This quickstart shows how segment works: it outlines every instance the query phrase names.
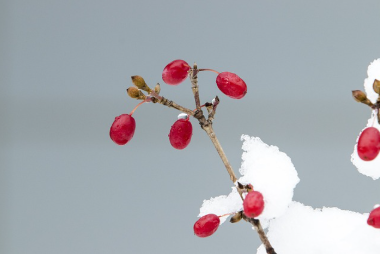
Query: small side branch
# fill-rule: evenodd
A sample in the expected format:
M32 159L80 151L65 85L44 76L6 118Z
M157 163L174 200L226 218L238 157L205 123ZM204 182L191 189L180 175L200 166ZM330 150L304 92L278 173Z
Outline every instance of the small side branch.
M194 96L196 107L197 110L200 110L201 108L200 100L199 95L199 89L198 84L197 75L199 71L197 68L197 64L195 63L194 62L193 69L190 69L189 74L190 80L192 84L192 89Z
M156 102L168 107L176 109L187 114L191 116L194 116L195 112L187 108L181 106L173 101L167 99L163 97L159 97L161 98L156 100L155 104Z

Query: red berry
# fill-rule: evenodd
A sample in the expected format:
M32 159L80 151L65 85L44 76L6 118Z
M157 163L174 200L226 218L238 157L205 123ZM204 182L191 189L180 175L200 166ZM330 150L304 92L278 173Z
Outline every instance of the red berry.
M178 119L172 126L169 133L169 138L171 145L175 148L180 150L186 148L190 142L192 135L192 126L191 122L187 119Z
M115 117L115 119L110 129L110 136L113 141L117 144L119 145L123 145L127 143L127 142L131 140L134 134L136 125L135 120L131 115L126 114L122 114L121 116Z
M199 237L207 237L212 235L218 229L220 222L220 220L218 216L214 214L209 214L202 217L195 223L193 228L194 230L195 235Z
M252 191L248 193L244 200L243 205L245 215L250 218L254 218L260 215L262 212L264 208L264 203L263 196L260 192L256 191Z
M380 207L378 207L371 211L371 213L369 215L367 222L367 224L374 227L375 228L380 228Z
M379 153L380 149L380 133L378 129L374 127L369 127L364 130L360 135L358 142L357 147L358 154L361 159L365 161L370 161L376 158Z
M164 69L162 73L162 78L165 83L171 85L177 85L182 82L187 78L190 67L187 62L186 62L182 60L175 60L171 62L164 68Z
M230 97L234 99L239 99L243 97L244 97L247 92L247 86L246 84L240 77L233 73L229 72L223 72L218 74L216 81L218 88L225 94Z

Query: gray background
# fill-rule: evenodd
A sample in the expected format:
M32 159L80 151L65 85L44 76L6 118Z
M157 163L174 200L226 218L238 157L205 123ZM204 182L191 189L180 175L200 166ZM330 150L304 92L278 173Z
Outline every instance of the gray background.
M109 139L109 128L115 116L130 112L138 102L129 98L124 90L131 85L130 75L142 75L150 86L162 82L162 95L192 109L194 104L189 81L174 87L163 84L160 74L165 65L175 59L183 59L192 64L195 60L200 67L238 73L248 84L248 94L241 100L233 100L223 95L215 86L215 73L205 72L199 75L201 102L207 102L218 94L222 100L213 126L236 173L241 165L241 133L259 137L266 143L276 145L291 157L301 180L295 190L294 200L316 207L329 206L360 212L369 212L375 203L379 203L380 183L358 173L350 160L356 138L370 116L370 109L352 100L351 89L362 89L368 64L380 56L380 1L34 1L2 1L0 5L0 113L1 117L0 150L0 253L253 253L260 244L257 234L246 223L224 224L212 237L201 239L193 235L192 227L204 199L229 193L232 185L222 163L208 138L193 119L194 132L191 144L183 151L173 150L168 141L167 135L179 112L159 105L145 104L134 113L137 127L133 140L125 146L118 146Z

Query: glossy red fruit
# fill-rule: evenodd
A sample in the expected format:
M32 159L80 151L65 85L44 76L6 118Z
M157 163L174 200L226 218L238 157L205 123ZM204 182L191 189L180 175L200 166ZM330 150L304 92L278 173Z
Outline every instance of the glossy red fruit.
M209 214L202 217L195 223L193 228L194 230L195 235L199 237L207 237L212 235L218 229L220 222L220 220L218 216L214 214Z
M186 62L182 60L175 60L171 62L164 68L164 69L162 73L162 78L165 83L171 85L177 85L182 82L187 78L190 67L187 62Z
M229 72L221 72L223 73L219 73L216 79L216 83L219 89L226 95L234 99L240 99L246 95L247 91L247 86L246 84L240 77L233 73Z
M378 129L374 127L369 127L364 130L360 135L358 142L357 147L358 154L361 159L365 161L370 161L376 158L379 153L380 149L380 133Z
M250 218L254 218L260 215L262 212L264 208L264 203L263 196L260 192L256 191L252 191L248 193L244 200L243 205L245 215Z
M369 215L367 222L367 224L376 228L380 228L380 207L378 207L371 211L371 213Z
M186 148L189 144L191 140L192 134L192 126L191 122L187 119L178 119L172 126L169 133L169 140L172 146L175 148L180 150Z
M131 140L134 134L136 125L135 120L131 115L127 114L123 114L121 115L115 118L115 119L110 129L110 136L113 141L117 144L120 145L124 145Z

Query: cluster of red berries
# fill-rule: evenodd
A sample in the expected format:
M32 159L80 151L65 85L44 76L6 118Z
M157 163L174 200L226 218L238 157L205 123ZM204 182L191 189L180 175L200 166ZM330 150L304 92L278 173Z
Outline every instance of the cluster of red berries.
M250 191L246 196L243 202L243 210L246 217L251 218L255 218L259 216L262 212L264 208L264 203L263 196L260 192L252 190L252 185L247 185L251 187ZM199 219L194 225L193 230L194 228L194 234L200 237L206 237L210 236L215 233L219 226L220 222L220 216L213 214L207 214ZM236 219L232 222L237 222L242 218L241 213L237 213L233 218Z
M130 141L134 134L136 126L135 119L131 116L136 108L129 114L123 114L115 118L115 119L110 129L110 137L117 145L124 145ZM214 70L211 70L218 73L216 80L216 83L218 87L223 93L232 98L237 99L243 98L247 91L247 87L244 81L240 77L233 73L225 72L220 73ZM180 118L172 125L169 134L169 141L173 147L180 150L185 148L189 145L192 135L192 126L188 115L186 119ZM162 78L164 82L170 85L177 85L185 80L189 76L189 72L191 68L188 63L182 60L174 60L165 67L162 73ZM211 69L203 69L207 71Z
M358 142L357 147L358 154L361 159L365 161L370 161L375 159L378 155L380 151L380 133L378 129L374 127L368 127L360 134Z
M203 70L210 70L219 74L216 79L216 83L219 89L226 95L232 98L236 99L240 99L244 97L247 92L247 86L241 78L235 74L230 72L224 72L220 73L214 70L208 69ZM186 62L182 60L174 60L165 67L162 73L162 78L165 83L171 85L177 85L183 82L188 76L190 68L191 69L190 65Z

